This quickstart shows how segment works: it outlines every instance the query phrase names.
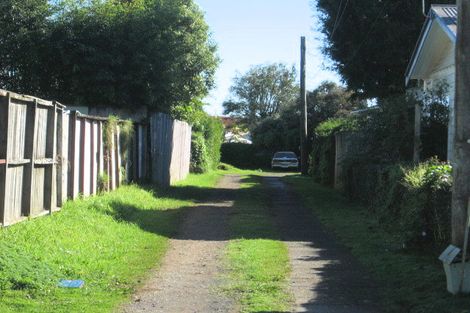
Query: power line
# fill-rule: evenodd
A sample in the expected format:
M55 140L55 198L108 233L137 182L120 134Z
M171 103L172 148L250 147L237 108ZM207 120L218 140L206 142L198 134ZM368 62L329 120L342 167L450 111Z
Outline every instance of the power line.
M381 11L377 16L373 23L371 25L368 32L367 33L364 37L364 38L358 47L357 47L349 60L350 61L344 64L346 65L353 61L356 56L359 52L363 45L368 41L369 37L370 33L371 34L379 19L385 11L392 3L392 1L387 2L388 6L384 3L384 4Z
M341 22L347 7L349 2L349 0L347 0L340 16L338 20L338 22L334 28L332 33L331 38L332 39Z
M341 0L339 6L337 10L337 13L333 28L333 33L334 35L334 31L336 28L340 14L341 9L343 1L344 0Z

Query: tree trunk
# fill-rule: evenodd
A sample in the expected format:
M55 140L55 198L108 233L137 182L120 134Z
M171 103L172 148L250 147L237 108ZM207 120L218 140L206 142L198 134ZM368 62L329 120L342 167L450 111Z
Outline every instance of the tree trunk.
M454 151L453 174L454 183L452 199L452 243L462 248L465 235L465 231L467 214L467 205L470 194L470 88L470 0L458 0L458 27L456 49L456 87L454 119L456 131L455 132Z

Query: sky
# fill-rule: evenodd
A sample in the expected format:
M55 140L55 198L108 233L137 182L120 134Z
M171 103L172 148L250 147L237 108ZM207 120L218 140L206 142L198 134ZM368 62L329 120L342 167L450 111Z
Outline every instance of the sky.
M306 62L306 82L308 90L312 90L325 80L331 80L339 83L340 79L337 74L324 68L323 64L328 64L328 59L321 54L321 35L318 29L318 20L314 17L317 13L312 8L309 0L194 0L205 13L205 19L209 26L213 41L218 44L218 54L221 59L221 63L216 74L216 86L204 101L209 104L204 108L210 115L223 115L222 103L229 98L232 81L236 75L245 73L251 66L255 65L281 62L290 66L294 65L299 73L300 61L300 36L306 36L307 45Z

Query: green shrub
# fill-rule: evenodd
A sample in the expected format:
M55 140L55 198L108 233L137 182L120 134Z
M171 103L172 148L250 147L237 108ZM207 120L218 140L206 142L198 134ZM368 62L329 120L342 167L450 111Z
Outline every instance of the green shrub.
M358 121L351 117L347 118L335 118L329 119L319 124L315 129L315 135L318 137L325 137L332 136L336 133L342 131L352 131L357 130L358 125Z
M207 116L204 120L204 137L207 153L207 166L209 170L215 170L220 162L221 156L221 147L224 137L224 128L222 123L220 119L216 117Z
M439 245L447 243L450 238L450 218L451 190L452 182L450 165L441 162L434 158L413 167L394 165L386 167L378 177L374 194L375 201L372 206L377 214L381 223L385 225L401 239L404 244L415 244L423 242L428 242Z
M204 173L208 171L217 169L221 155L220 149L224 138L224 130L222 122L219 118L210 116L202 110L190 110L173 112L173 116L180 119L185 120L192 125L191 159L190 170L194 173Z
M310 155L309 170L309 174L314 178L316 182L323 184L323 185L332 186L334 182L335 158L335 140L334 136L329 136L327 137L323 137L317 138L314 142L314 146Z
M211 116L203 110L204 103L197 99L193 99L188 106L178 106L173 108L171 114L173 118L188 122L192 127L191 159L190 170L194 173L203 173L211 170L215 170L220 162L221 153L220 149L224 139L224 129L223 124L220 118Z
M432 159L406 172L404 179L404 185L407 189L407 193L416 197L415 206L410 208L404 205L402 210L404 218L402 218L404 223L418 224L422 230L422 234L432 239L435 243L442 244L447 243L450 239L451 193L452 182L451 171L451 167L449 164L440 162L436 159ZM416 228L411 234L411 239L417 238ZM415 212L411 215L409 212Z
M319 124L315 129L315 138L313 144L312 152L310 153L309 174L318 182L324 185L331 186L334 184L335 163L335 135L339 132L354 131L357 127L357 120L352 117L347 118L339 118L329 119Z
M203 134L199 133L193 133L192 135L191 148L191 152L190 171L194 173L206 173L209 169L209 158L208 154L205 140Z

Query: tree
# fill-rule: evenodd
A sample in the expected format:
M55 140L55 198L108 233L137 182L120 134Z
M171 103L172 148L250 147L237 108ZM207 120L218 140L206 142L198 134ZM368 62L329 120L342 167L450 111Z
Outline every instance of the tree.
M44 45L51 26L48 18L54 13L47 0L5 0L0 2L0 87L10 89L21 92L43 95L42 90L45 84L42 80L43 64L46 58L44 54Z
M2 58L0 72L7 73L0 80L0 85L4 88L48 98L56 99L66 104L101 105L133 108L148 105L150 109L169 112L175 106L196 104L195 100L205 96L214 83L213 79L218 60L215 54L216 46L210 40L208 27L198 6L191 0L145 0L123 1L106 0L92 1L71 1L67 0L51 2L44 0L28 0L27 3L34 3L36 11L24 10L20 18L32 19L43 4L49 8L32 21L41 21L34 29L38 36L34 33L25 40L17 40L22 38L22 28L18 27L8 32L0 32L0 50L9 52L11 47L23 53L13 59ZM20 0L8 0L5 12L14 11ZM6 27L12 18L0 21L0 28ZM12 44L5 45L10 35ZM33 49L34 54L29 54L30 45Z
M350 89L365 98L384 97L394 94L404 92L404 74L416 43L425 18L422 14L422 1L396 0L316 0L316 6L321 13L320 18L321 24L320 29L326 38L323 49L333 62L332 67L339 72ZM455 3L455 0L433 0L432 3Z
M353 98L353 93L349 91L344 87L338 85L332 82L326 81L315 89L307 94L308 120L308 130L309 138L312 138L314 129L322 122L333 117L343 117L349 114L353 110L363 108L366 106L365 102ZM283 109L277 118L267 118L260 122L252 131L253 143L259 148L272 152L280 150L290 150L298 152L300 141L300 128L299 121L300 115L299 106L295 105Z
M249 127L253 129L257 123L269 117L278 117L280 112L287 107L295 105L296 100L298 96L298 88L295 83L296 75L294 67L290 68L283 64L277 63L272 64L253 66L248 72L243 75L237 75L234 79L233 86L231 87L232 99L223 103L224 109L224 113L243 118Z
M307 94L308 116L308 120L309 130L312 131L322 122L333 117L343 117L347 115L353 110L366 108L367 106L366 102L355 98L353 92L347 90L347 88L338 85L333 82L325 81L320 84L316 89Z

